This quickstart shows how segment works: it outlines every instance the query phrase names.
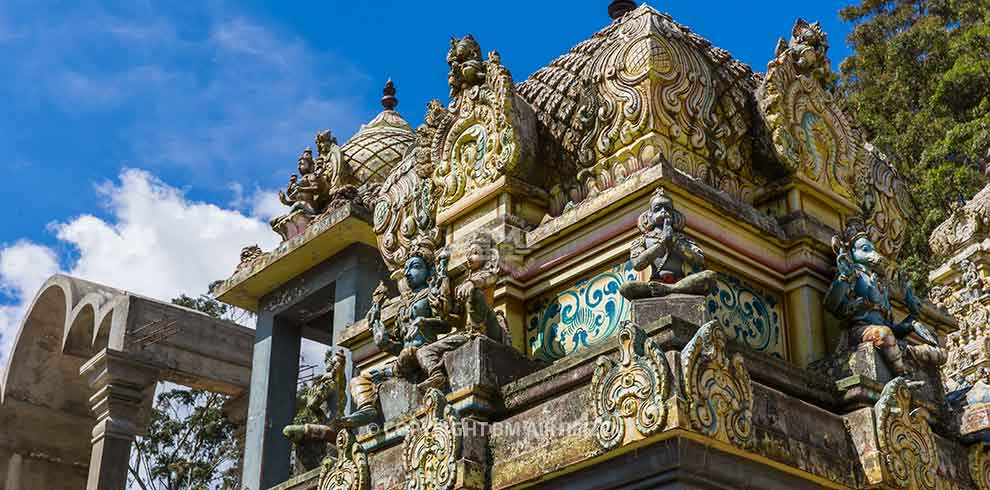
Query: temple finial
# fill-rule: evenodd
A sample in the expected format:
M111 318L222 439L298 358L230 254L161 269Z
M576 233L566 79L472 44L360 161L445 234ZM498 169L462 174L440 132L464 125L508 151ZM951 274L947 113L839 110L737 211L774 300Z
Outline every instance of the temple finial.
M395 97L396 91L393 81L390 78L386 83L386 84L383 90L383 96L381 100L381 104L385 110L394 110L398 103L398 99Z
M636 0L613 0L608 7L608 15L614 20L619 18L637 8Z

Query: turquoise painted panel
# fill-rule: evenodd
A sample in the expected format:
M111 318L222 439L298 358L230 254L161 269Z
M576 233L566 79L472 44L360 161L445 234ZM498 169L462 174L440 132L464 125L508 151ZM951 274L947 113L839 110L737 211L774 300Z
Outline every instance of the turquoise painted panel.
M580 280L573 285L559 292L544 296L527 304L526 328L530 354L533 358L549 361L559 359L574 352L606 341L617 332L622 321L629 318L630 303L618 293L622 283L637 279L637 272L633 270L631 262L627 261L587 279Z
M638 276L631 263L627 261L563 289L543 296L527 303L526 332L530 356L537 359L553 361L608 340L616 334L621 323L630 318L630 302L619 294L619 287L627 281L636 280ZM729 338L746 345L755 350L782 357L784 353L781 322L783 315L781 303L777 297L728 274L719 273L716 285L705 303L709 313L720 320Z
M706 304L710 314L719 319L728 337L757 351L766 352L779 357L784 355L781 320L783 315L781 304L777 297L751 285L731 275L719 273L715 288L709 296Z

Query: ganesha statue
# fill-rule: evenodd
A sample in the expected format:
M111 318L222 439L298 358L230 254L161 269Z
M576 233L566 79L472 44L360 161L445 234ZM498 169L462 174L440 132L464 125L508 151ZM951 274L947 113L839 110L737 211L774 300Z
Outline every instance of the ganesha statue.
M945 362L946 356L939 344L939 339L931 329L919 321L921 302L915 295L909 282L902 284L908 316L899 322L894 322L890 298L891 276L886 258L878 251L866 232L861 220L851 219L844 234L832 238L832 246L837 256L838 275L830 287L825 300L825 307L837 317L845 321L847 345L840 345L840 349L853 348L864 343L872 344L880 353L885 362L895 376L911 376L905 356L909 356L920 365L939 366ZM909 337L915 338L918 342L908 342Z

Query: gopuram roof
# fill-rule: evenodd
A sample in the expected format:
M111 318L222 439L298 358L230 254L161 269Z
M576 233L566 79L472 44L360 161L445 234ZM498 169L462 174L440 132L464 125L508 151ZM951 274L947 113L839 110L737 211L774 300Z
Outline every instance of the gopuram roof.
M317 136L318 156L300 155L301 185L291 180L283 201L292 209L271 223L285 240L279 250L295 247L288 242L345 202L369 211L381 250L403 256L402 222L391 220L425 213L446 227L507 189L515 196L518 225L529 233L514 246L531 251L544 238L645 194L662 167L667 167L694 190L686 191L729 208L751 226L779 240L796 240L800 234L813 234L820 250L828 251L829 230L843 230L847 217L858 216L882 253L897 257L905 228L915 209L894 166L864 139L838 96L832 94L828 42L819 24L797 20L788 39L780 39L763 75L653 7L616 1L610 24L517 84L497 51L485 54L474 37L452 38L448 57L449 102L430 101L422 126L414 132L395 110L395 89L390 80L382 99L384 110L340 148L327 131ZM416 200L430 209L411 209Z

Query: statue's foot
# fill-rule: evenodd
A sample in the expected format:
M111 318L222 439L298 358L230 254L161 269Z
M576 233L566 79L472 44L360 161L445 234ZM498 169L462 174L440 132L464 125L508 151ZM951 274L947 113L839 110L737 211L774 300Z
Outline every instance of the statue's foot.
M446 375L442 373L437 373L430 376L423 382L419 383L418 388L423 391L433 388L440 390L442 390L447 386L448 380Z
M667 285L656 282L648 282L632 281L624 283L620 287L620 294L627 299L631 300L664 296L667 294L660 290Z
M296 443L300 442L303 438L305 433L305 425L290 425L285 427L284 427L282 432L284 437L286 437L290 442Z
M378 417L378 410L373 406L359 409L347 416L331 421L329 425L335 430L339 430L343 428L353 428L367 425L375 421Z
M678 294L707 295L715 288L717 275L714 271L706 270L688 276L667 288L668 294Z

